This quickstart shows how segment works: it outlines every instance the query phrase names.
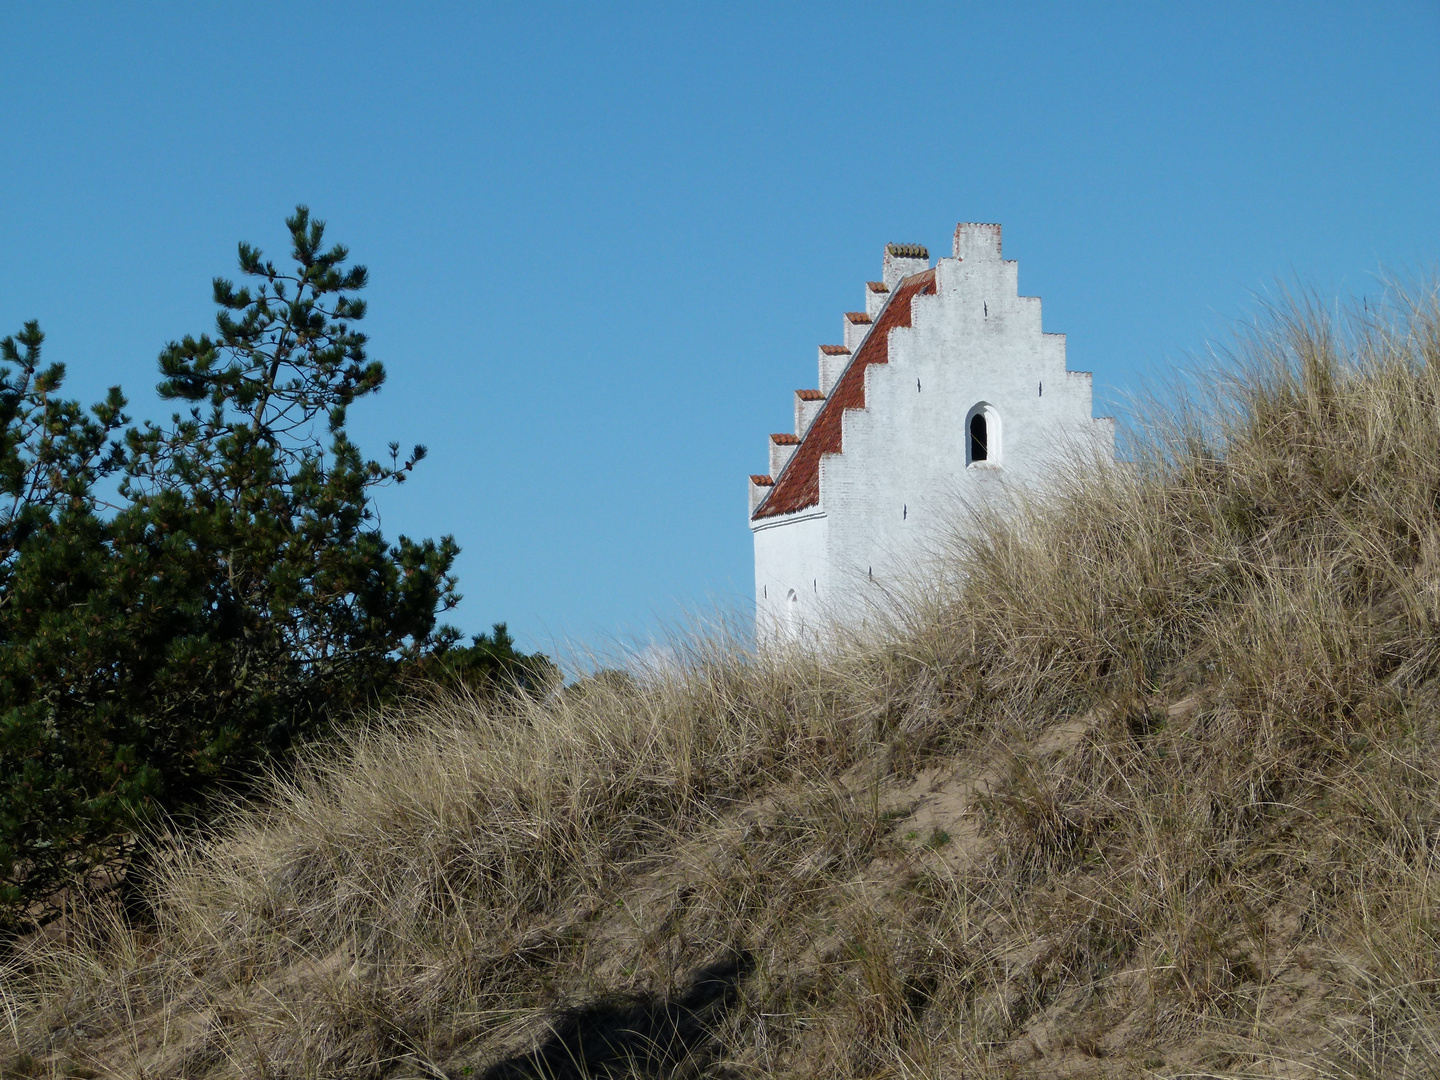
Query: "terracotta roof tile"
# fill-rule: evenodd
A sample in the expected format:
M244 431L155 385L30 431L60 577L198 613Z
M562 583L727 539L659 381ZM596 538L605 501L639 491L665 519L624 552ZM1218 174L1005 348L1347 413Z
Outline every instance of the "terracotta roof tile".
M820 350L823 354L828 356L843 355L849 355L852 350L842 345L821 345Z
M799 437L791 433L772 433L770 437L771 441L778 445L794 445L799 443Z
M862 312L846 312L845 317L849 322L857 324L868 324L872 321L870 316L866 313Z
M924 245L889 243L886 247L887 253L893 257L902 258L918 258L929 259L928 250Z
M802 389L795 392L799 399L805 401L815 401L824 400L825 394L817 389Z
M873 363L888 363L888 333L896 327L911 326L911 305L914 296L935 293L935 272L933 268L902 280L892 293L876 320L876 325L845 370L785 468L776 479L772 490L752 516L757 519L791 513L819 504L819 466L822 455L842 452L843 411L865 407L864 382L866 367ZM818 391L798 391L803 400L816 400L821 396Z
M882 281L871 281L866 283L869 290L875 293L889 293L889 287Z
M767 474L762 475L758 474L751 474L750 479L752 484L759 486L771 486L774 482L771 476Z

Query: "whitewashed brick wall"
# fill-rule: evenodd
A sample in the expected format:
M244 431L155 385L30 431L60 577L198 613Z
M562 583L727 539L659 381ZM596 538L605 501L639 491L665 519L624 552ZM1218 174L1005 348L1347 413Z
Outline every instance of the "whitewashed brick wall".
M1018 296L1016 262L1002 259L999 225L963 224L957 227L952 257L938 260L935 294L913 297L911 326L891 330L887 362L866 368L865 408L844 412L842 453L821 458L819 505L782 517L754 518L757 630L762 642L820 632L832 620L854 622L921 573L950 531L960 526L964 505L981 503L1013 483L1039 489L1076 455L1113 459L1114 429L1110 418L1093 419L1090 374L1066 371L1064 335L1043 333L1039 298ZM905 277L929 268L927 260L886 254L881 278L891 291ZM970 463L968 419L978 410L989 418L989 460ZM834 357L821 355L820 385L828 394L839 376ZM821 403L797 410L797 435L802 435ZM849 320L843 325L853 357L863 341Z

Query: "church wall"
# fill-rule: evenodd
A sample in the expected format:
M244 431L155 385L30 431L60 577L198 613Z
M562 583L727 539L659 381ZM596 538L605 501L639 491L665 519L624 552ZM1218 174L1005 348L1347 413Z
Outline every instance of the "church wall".
M830 594L828 540L829 519L815 507L789 517L773 519L754 531L757 619L757 633L763 641L795 640L808 630L812 633L825 625ZM792 589L798 599L793 611L787 599Z
M1078 454L1092 453L1081 445L1095 436L1088 374L1065 372L1064 336L1043 334L1039 298L1017 296L1016 264L982 248L938 263L937 295L914 297L911 327L891 331L888 363L867 368L866 408L845 413L843 453L827 460L821 494L831 519L829 553L834 605L855 620L872 602L909 589L917 578L923 580L968 511L1003 497L1007 486L1041 487ZM990 414L991 460L967 466L968 418L979 404Z
M1113 456L1113 421L1093 419L1090 374L1066 371L1064 335L1043 333L1039 298L1018 296L1017 263L1000 258L999 227L966 225L957 232L955 257L938 260L935 295L916 295L911 302L911 326L891 330L887 362L865 368L865 408L843 413L842 453L821 458L819 507L794 516L824 512L824 528L803 533L806 522L762 526L756 530L756 596L763 620L781 621L774 591L789 589L792 577L814 583L805 619L833 616L854 624L871 609L932 575L929 569L969 510L1004 499L1012 488L1041 489L1074 462ZM970 464L968 420L977 407L986 413L992 452L989 460Z

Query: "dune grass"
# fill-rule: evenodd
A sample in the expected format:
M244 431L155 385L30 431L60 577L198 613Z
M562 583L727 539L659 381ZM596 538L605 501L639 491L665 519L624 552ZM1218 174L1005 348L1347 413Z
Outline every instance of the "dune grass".
M828 650L752 654L722 634L697 638L638 683L598 679L536 701L433 699L371 719L205 837L178 843L157 862L146 920L98 903L16 949L0 978L5 1076L284 1077L687 1075L766 1077L1205 1076L1434 1077L1440 1062L1440 306L1428 288L1337 321L1300 302L1269 314L1202 387L1142 430L1129 466L1077 471L1057 497L974 523L930 588L878 629Z

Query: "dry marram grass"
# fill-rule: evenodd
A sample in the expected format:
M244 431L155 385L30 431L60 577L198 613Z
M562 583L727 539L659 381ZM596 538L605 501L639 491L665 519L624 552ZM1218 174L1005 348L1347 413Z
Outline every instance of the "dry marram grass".
M1440 952L1436 945L1440 827L1440 309L1428 290L1338 324L1300 303L1249 334L1208 390L1148 429L1133 466L1077 473L1060 496L989 521L954 551L946 580L869 637L828 652L752 656L717 634L690 642L682 663L639 681L597 680L533 703L433 702L374 720L207 837L170 852L152 882L153 920L138 925L101 904L15 951L1 982L5 1075L162 1077L717 1076L739 1077L1206 1076L1418 1077L1440 1075Z

